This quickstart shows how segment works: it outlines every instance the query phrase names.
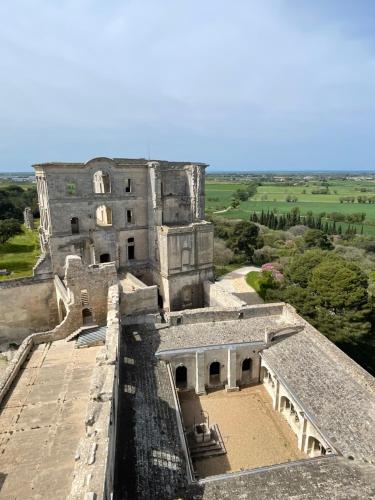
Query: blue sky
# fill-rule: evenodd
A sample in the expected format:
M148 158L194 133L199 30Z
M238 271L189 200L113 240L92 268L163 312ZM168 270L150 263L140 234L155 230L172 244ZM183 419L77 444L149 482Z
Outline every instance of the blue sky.
M216 169L281 169L341 169L352 170L375 169L375 2L360 0L207 0L203 1L161 0L3 0L0 4L0 171L24 170L37 161L82 161L97 156L122 156L204 161Z

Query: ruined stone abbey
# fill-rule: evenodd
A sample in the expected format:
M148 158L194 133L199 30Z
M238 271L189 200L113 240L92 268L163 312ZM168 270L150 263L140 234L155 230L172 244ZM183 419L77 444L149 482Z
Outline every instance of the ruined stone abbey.
M0 376L0 498L97 499L327 499L375 499L375 379L284 303L249 304L233 283L226 287L213 276L213 225L204 220L205 164L199 163L97 158L84 163L47 163L35 165L41 219L39 232L41 253L32 277L0 282L0 344L16 343L20 346Z

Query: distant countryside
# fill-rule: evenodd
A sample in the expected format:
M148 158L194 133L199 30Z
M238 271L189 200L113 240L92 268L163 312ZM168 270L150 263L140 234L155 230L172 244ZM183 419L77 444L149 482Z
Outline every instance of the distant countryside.
M249 220L252 212L271 211L277 214L287 213L294 207L298 207L302 216L307 216L310 212L316 216L321 216L323 224L336 221L337 229L341 224L342 232L346 231L349 225L359 233L375 236L375 175L369 174L351 176L298 174L288 175L216 175L207 175L206 190L206 213L213 214L218 211L221 218ZM238 200L240 204L232 206L236 191L245 189L247 184L252 182L258 184L254 195L245 200Z

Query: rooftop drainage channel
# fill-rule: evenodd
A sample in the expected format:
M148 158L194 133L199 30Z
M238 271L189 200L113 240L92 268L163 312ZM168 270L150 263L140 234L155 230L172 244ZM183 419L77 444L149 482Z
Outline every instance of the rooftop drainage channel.
M286 462L279 464L275 464L267 466L257 467L257 468L240 471L232 472L211 476L201 479L196 482L199 484L203 484L211 482L234 478L251 475L257 474L262 472L266 472L279 469L292 467L324 461L329 460L336 459L338 455L332 454L322 456L301 460L290 462Z

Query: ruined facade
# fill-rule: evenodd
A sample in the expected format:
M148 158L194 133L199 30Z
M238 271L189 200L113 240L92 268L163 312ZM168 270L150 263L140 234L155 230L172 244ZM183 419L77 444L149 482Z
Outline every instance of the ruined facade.
M98 158L83 164L46 164L36 166L41 218L40 238L43 253L35 268L35 277L4 282L0 288L0 334L12 339L17 331L24 340L0 377L0 498L111 499L268 499L375 499L375 380L285 303L248 304L243 293L212 280L212 226L204 221L204 165Z
M34 166L36 174L40 212L40 241L44 254L50 258L52 273L63 276L66 255L74 254L80 256L86 265L108 262L115 262L117 269L129 271L142 279L148 284L156 284L165 309L175 310L203 306L203 281L213 278L213 226L204 220L204 175L207 164L193 163L120 159L96 158L84 163L47 163Z

